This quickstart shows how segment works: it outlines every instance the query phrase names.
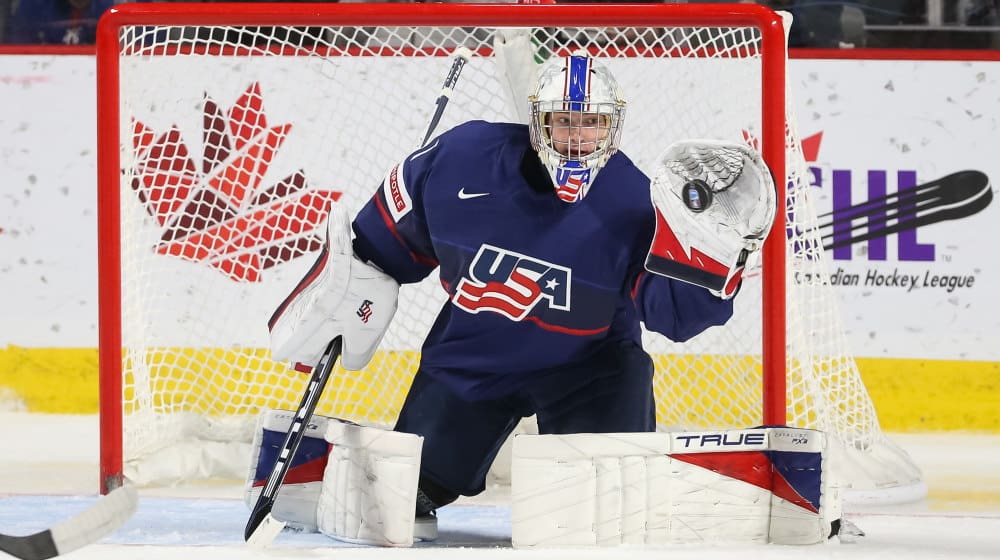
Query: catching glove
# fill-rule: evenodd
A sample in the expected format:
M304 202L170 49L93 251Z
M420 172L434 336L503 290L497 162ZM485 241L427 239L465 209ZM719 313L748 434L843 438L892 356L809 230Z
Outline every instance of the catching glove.
M773 180L759 153L742 144L703 140L690 140L672 144L661 157L657 171L651 183L651 197L656 213L656 230L645 264L648 271L704 287L723 299L731 298L737 291L748 263L754 262L773 223L776 210L776 194Z

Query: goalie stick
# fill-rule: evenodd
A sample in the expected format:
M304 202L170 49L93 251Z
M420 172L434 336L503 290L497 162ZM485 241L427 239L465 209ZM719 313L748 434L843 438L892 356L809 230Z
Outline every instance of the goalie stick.
M275 463L259 496L251 512L245 531L245 541L252 545L262 547L270 543L284 527L285 523L274 518L271 514L278 492L305 433L305 426L311 419L335 363L340 356L342 348L342 336L338 335L329 343L313 371L302 399L287 433Z
M420 146L421 147L425 146L437 127L463 68L472 56L472 52L464 46L460 46L455 49L453 62L444 82L439 96L436 101L436 107Z
M0 534L0 551L23 560L43 560L66 554L81 547L99 540L124 524L133 514L137 508L138 494L133 486L127 483L104 496L84 511L53 527L31 535L19 536Z
M322 393L333 367L334 362L339 358L342 346L342 336L337 336L328 346L314 369L305 394L296 412L294 420L288 431L277 460L252 510L244 532L245 541L255 547L264 547L271 543L284 527L285 523L274 518L271 513L278 492L304 434L303 426L311 419L319 397ZM453 62L444 81L441 92L436 101L436 107L423 138L420 147L424 147L437 127L464 66L473 54L468 48L461 46L455 49Z

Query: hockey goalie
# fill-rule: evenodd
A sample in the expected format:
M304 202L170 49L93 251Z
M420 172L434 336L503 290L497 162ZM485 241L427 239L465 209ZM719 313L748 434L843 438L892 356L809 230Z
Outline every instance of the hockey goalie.
M730 319L744 271L768 234L775 211L774 181L758 154L743 144L694 140L668 146L652 180L619 149L627 103L611 71L584 53L552 59L535 74L526 104L528 124L468 122L444 132L394 165L353 221L335 204L328 225L328 240L315 265L274 314L269 325L274 359L312 365L332 338L343 336L343 368L356 371L367 365L394 314L398 285L417 282L436 271L448 297L424 342L419 365L393 431L322 418L313 419L273 512L288 521L351 542L401 547L436 538L436 510L484 490L487 473L500 448L522 418L535 416L541 435L516 437L513 464L513 543L518 546L623 544L730 539L766 542L818 542L827 536L835 502L824 471L824 434L782 427L714 433L656 433L652 361L642 346L640 326L680 343ZM262 419L247 490L249 501L274 462L274 449L291 421L289 413L270 412Z

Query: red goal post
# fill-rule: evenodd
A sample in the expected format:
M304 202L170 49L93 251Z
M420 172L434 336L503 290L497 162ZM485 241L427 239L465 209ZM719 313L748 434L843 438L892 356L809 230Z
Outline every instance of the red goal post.
M726 136L756 143L776 177L787 177L789 187L801 184L802 171L785 160L802 154L787 115L785 32L780 14L753 4L554 5L468 4L197 4L153 3L115 6L101 20L98 32L98 139L102 492L118 485L139 456L168 454L176 437L221 444L246 438L248 422L264 407L295 407L303 378L266 358L266 320L277 296L294 284L317 241L313 230L331 202L358 206L382 177L372 171L348 177L345 168L386 168L416 143L409 135L430 108L414 100L420 87L433 99L439 76L427 68L462 44L475 53L438 132L468 118L502 119L489 37L497 29L530 28L538 44L556 54L580 46L613 64L630 101L622 146L648 174L656 153L678 137ZM753 300L729 347L710 334L707 345L651 349L658 359L658 422L661 427L744 427L755 424L789 424L842 432L848 448L871 447L884 441L850 355L812 346L789 358L789 290L788 247L808 247L807 266L822 262L821 247L808 240L809 223L787 225L782 211L764 248L762 272L738 299ZM420 342L391 330L368 372L356 379L342 371L323 398L332 404L323 413L389 425L412 372ZM414 306L396 317L392 328L420 333L430 312ZM303 157L297 162L279 148L293 143ZM825 394L828 378L837 380L833 402ZM810 217L789 200L789 216ZM824 328L839 329L837 318L823 316ZM316 122L344 124L334 135ZM257 245L239 245L252 231ZM201 137L202 160L191 157ZM786 207L785 190L779 187L779 208ZM230 310L247 312L226 324ZM274 201L294 196L298 207ZM699 412L671 414L686 406ZM433 298L421 291L411 301Z

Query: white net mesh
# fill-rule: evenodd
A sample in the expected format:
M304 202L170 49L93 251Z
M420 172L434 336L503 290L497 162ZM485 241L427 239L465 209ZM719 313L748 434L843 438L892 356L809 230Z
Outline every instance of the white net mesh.
M335 201L355 213L374 191L386 171L420 142L455 46L464 45L473 51L437 132L471 119L510 121L518 116L507 100L490 41L496 30L470 23L462 27L372 27L202 26L127 25L120 30L119 72L121 181L101 188L120 190L124 447L126 473L142 483L193 473L167 474L154 458L180 449L199 475L212 475L202 448L249 443L256 415L264 408L296 408L306 377L268 359L266 319L313 261L327 208ZM628 102L621 149L649 173L657 156L673 139L702 138L740 140L761 138L761 33L750 27L611 27L574 29L532 26L539 59L583 47L610 69L620 82ZM844 342L808 195L809 185L799 145L789 125L788 388L788 424L830 431L864 473L847 477L856 489L873 489L919 483L919 472L881 434L873 407ZM761 424L761 288L758 276L749 278L737 300L735 319L680 346L648 332L643 338L656 363L657 420L662 429L744 427ZM435 276L420 284L403 287L397 316L373 362L360 374L336 370L316 413L386 426L392 425L416 368L421 343L446 295ZM241 476L248 454L244 447L234 472Z

